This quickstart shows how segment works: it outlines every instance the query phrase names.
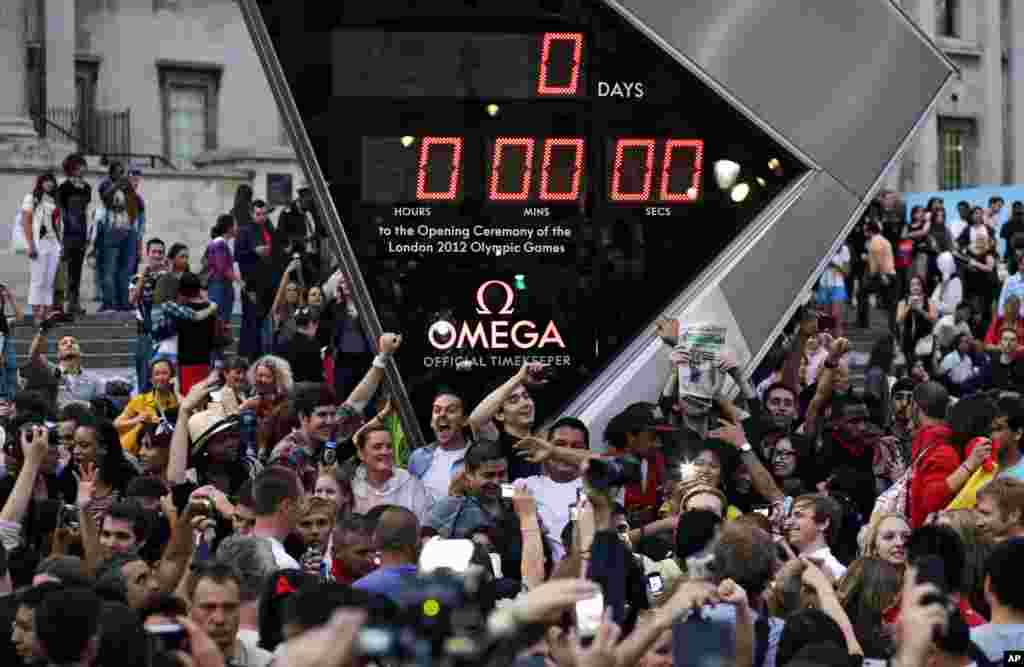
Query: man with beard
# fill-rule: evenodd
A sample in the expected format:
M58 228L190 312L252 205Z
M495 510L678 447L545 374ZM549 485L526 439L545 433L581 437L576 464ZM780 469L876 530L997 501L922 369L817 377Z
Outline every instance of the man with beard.
M441 499L432 506L422 525L424 536L439 535L446 539L467 539L484 532L499 552L502 560L502 571L506 577L518 581L524 580L523 554L524 534L529 528L521 525L519 516L502 497L502 485L508 482L508 461L501 445L492 441L482 441L473 445L467 452L464 473L461 479L452 485L452 492L460 494ZM549 549L544 542L545 560L550 562Z
M100 395L100 384L97 379L83 370L81 349L77 339L72 336L62 336L57 345L57 364L50 363L45 357L48 346L48 333L54 322L49 320L42 324L32 342L29 352L30 364L38 368L45 368L48 374L57 379L57 409L62 408L69 403L75 401L89 402Z
M442 389L436 394L432 405L431 426L436 438L435 442L415 450L411 455L408 464L408 469L411 474L421 480L434 501L447 496L451 482L464 466L465 454L470 442L465 433L466 419L463 398L448 389Z

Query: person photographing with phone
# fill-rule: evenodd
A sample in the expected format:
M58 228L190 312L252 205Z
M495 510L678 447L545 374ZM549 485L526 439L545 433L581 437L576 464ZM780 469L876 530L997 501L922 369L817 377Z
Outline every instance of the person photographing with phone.
M57 364L51 363L46 357L48 345L48 334L57 324L57 318L52 317L41 322L37 334L33 339L29 350L30 366L39 371L44 371L47 378L54 378L56 383L56 406L59 410L70 402L81 401L87 402L99 396L100 392L99 382L93 375L84 371L82 364L82 354L80 346L76 338L72 336L62 336L57 343Z
M536 502L521 482L521 490L511 487L508 481L509 462L500 445L494 441L484 440L470 446L464 460L464 469L451 483L448 497L438 499L429 510L423 523L422 535L427 536L438 535L446 539L473 539L481 541L498 553L504 578L524 583L543 581L551 569L552 562L550 545L543 538L544 527L538 519ZM530 500L519 496L528 495Z

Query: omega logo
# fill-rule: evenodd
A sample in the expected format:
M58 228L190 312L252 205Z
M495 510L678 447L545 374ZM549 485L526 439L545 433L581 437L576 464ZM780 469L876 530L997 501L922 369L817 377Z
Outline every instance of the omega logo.
M543 348L550 345L564 350L566 346L554 322L550 321L543 327L543 333L538 334L538 324L530 320L495 319L487 321L463 322L459 328L446 320L440 320L431 325L428 331L428 339L432 346L438 350L479 348L486 349L503 349L516 348L522 350ZM476 314L485 316L514 314L515 290L508 283L498 280L490 280L481 284L476 293ZM485 298L490 288L504 290L504 302L499 311L495 312L487 305Z

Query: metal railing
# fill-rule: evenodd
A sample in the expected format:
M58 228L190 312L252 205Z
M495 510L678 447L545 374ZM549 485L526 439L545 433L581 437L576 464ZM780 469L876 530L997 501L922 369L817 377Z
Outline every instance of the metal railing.
M116 159L125 162L146 161L151 168L177 169L164 155L132 153L131 148L131 121L130 108L120 112L110 111L92 111L82 115L77 108L50 107L45 114L32 112L38 134L42 137L60 138L74 142L78 151L87 155L100 155L102 165Z
M131 154L131 127L130 110L119 111L93 111L83 114L76 108L49 107L44 115L36 111L33 115L36 120L37 132L45 138L50 130L57 129L64 138L72 138L78 145L80 151L91 154L118 153Z

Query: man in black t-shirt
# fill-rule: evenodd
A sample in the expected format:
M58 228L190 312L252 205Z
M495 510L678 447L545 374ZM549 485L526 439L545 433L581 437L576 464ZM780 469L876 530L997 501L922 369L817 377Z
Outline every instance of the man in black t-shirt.
M509 481L541 474L540 466L525 460L516 452L514 445L522 439L533 435L533 426L536 413L533 399L528 388L529 385L541 385L546 381L542 378L543 364L526 362L514 376L496 388L477 405L468 418L468 423L476 439L494 441L499 443L507 461Z
M179 390L182 395L187 395L192 385L203 380L210 372L210 360L216 329L216 317L211 317L201 320L181 320L177 321L178 341ZM201 285L198 276L190 272L184 272L179 280L178 299L183 305L198 312L207 308L211 305L201 292Z
M1000 236L1006 243L1006 251L1005 255L1006 265L1010 274L1015 273L1018 265L1017 258L1018 252L1014 243L1014 237L1018 235L1024 236L1024 202L1018 201L1013 201L1011 208L1011 214L1008 220L1002 227L999 232Z
M317 334L319 323L319 314L316 308L302 307L294 314L295 334L280 344L277 354L289 362L295 382L313 382L320 383L324 382L323 359L321 352L321 347Z
M64 160L63 168L67 178L61 183L57 190L57 204L61 211L63 262L67 279L67 313L73 315L81 315L86 313L80 304L80 289L82 268L88 244L89 211L92 195L91 186L81 177L86 161L81 155L73 154Z

